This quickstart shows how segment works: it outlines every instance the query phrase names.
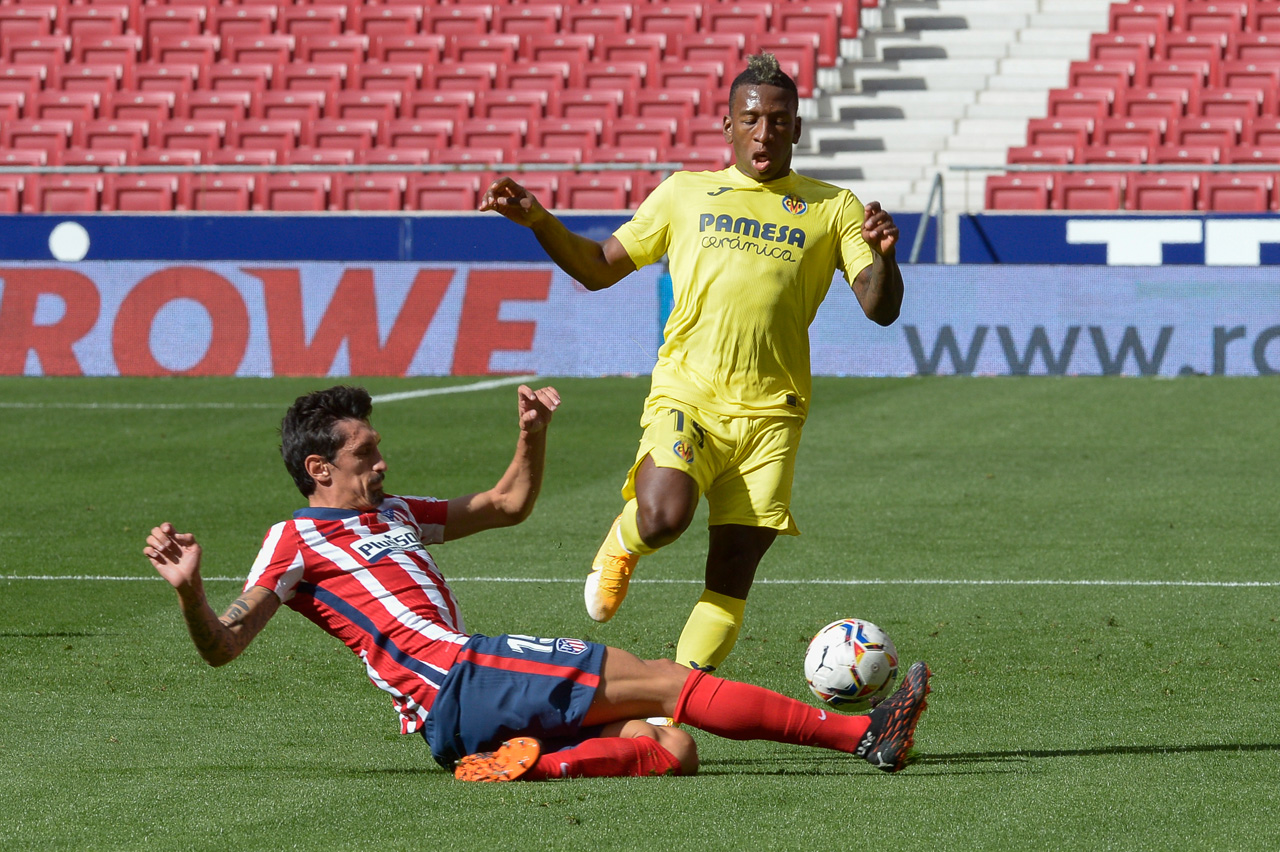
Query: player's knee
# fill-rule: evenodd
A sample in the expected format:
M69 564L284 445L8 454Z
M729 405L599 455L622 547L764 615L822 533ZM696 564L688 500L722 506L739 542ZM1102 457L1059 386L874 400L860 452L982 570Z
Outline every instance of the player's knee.
M637 525L642 539L651 547L661 547L674 541L681 536L691 523L694 513L680 501L657 501L647 504L641 502L637 515Z
M689 733L679 728L667 726L668 727L655 727L656 733L655 740L679 762L681 776L690 776L697 773L699 766L696 742Z

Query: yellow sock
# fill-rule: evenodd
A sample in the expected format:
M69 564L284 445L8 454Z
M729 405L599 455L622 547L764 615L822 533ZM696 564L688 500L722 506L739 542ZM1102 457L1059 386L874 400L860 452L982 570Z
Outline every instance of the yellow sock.
M637 518L638 506L636 499L632 499L627 502L622 511L619 525L620 539L623 546L628 552L641 555L648 555L654 553L656 549L645 544L639 534Z
M730 597L705 590L691 613L678 642L676 660L680 664L705 671L712 671L722 664L735 644L744 618L745 600Z

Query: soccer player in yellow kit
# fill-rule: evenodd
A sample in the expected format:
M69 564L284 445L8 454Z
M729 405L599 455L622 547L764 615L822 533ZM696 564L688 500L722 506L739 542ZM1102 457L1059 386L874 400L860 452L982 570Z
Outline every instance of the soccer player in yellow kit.
M481 205L531 229L552 260L591 291L609 287L634 270L668 256L675 297L642 418L643 437L622 494L626 502L596 556L584 590L589 615L605 622L619 609L638 559L677 539L691 523L701 494L708 499L710 535L705 589L681 633L675 659L683 665L709 671L719 667L735 643L758 564L778 534L798 534L789 509L795 457L810 400L811 382L808 329L838 270L843 272L868 319L889 326L899 316L904 284L894 255L899 229L875 201L865 206L849 191L791 172L792 149L801 132L796 85L770 54L753 55L732 85L723 136L733 149L735 165L718 172L676 172L640 205L633 218L602 243L572 233L516 182L504 177L490 186Z

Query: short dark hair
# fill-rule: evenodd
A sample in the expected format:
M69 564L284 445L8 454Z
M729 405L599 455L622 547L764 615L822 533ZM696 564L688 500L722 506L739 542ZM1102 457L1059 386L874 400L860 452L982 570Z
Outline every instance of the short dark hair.
M776 56L771 53L764 52L748 56L746 69L739 73L732 82L729 94L729 109L731 113L736 93L742 86L768 85L788 91L798 99L798 91L795 81L787 73L782 70Z
M338 428L338 423L344 420L369 421L373 404L370 394L362 387L336 386L298 397L285 415L280 425L281 443L280 450L286 467L301 493L308 497L315 491L316 483L306 471L305 461L308 456L319 455L331 463L345 442L345 436Z

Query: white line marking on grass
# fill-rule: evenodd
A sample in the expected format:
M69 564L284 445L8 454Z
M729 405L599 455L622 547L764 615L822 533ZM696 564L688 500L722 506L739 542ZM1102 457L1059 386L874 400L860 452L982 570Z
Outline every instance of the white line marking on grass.
M188 402L184 403L121 403L99 402L7 402L0 402L0 409L139 410L202 410L261 409L280 410L285 403ZM377 395L371 397L375 403L392 402L428 396L479 391L528 382L538 377L526 375L487 380L461 385L456 385Z
M843 586L898 585L934 586L1061 586L1219 588L1269 588L1280 587L1280 581L1108 580L1065 580L1043 579L1006 580L888 579L817 579L783 580L757 579L755 585L820 585ZM157 581L163 579L157 576L69 575L0 575L0 580L9 581ZM452 577L451 582L532 583L582 583L582 578L513 577L477 577ZM703 584L701 579L633 579L632 583L649 584ZM203 577L204 582L227 582L244 583L245 577Z

